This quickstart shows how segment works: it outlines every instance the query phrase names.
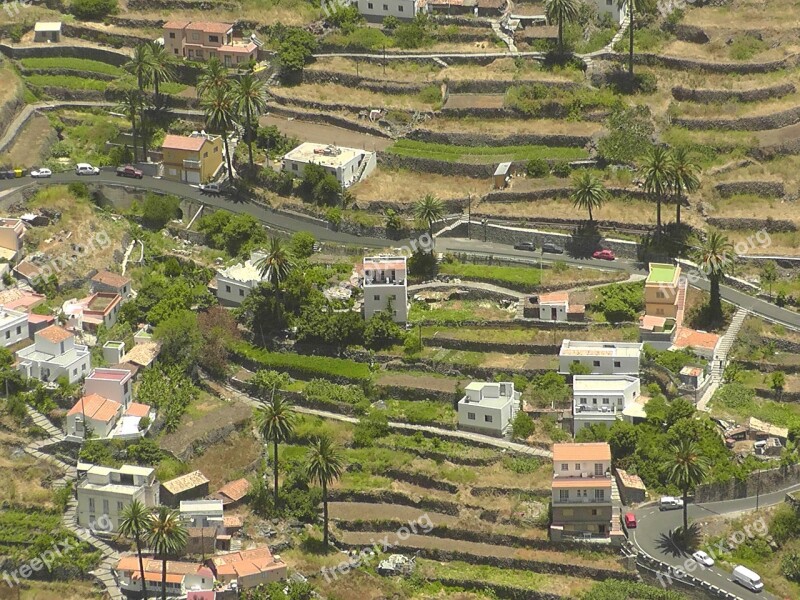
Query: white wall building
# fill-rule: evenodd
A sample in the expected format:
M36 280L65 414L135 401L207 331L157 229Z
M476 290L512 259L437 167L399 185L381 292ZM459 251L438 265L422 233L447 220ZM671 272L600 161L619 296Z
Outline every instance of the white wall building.
M571 364L578 363L584 365L590 369L591 374L614 375L621 374L638 375L640 366L640 359L643 347L643 343L577 341L565 339L562 343L559 356L559 373L564 374L569 374Z
M25 312L10 309L0 306L0 343L4 347L9 347L29 337L28 316Z
M627 3L619 4L617 0L593 0L593 4L596 6L599 16L602 17L606 14L609 14L614 23L621 23L628 11Z
M393 16L399 19L404 19L409 20L414 18L418 12L426 12L427 6L425 0L357 0L358 11L364 16L367 21L376 22L381 22L386 16Z
M156 479L154 468L126 465L117 469L96 465L78 464L79 481L76 492L78 504L77 511L77 521L80 526L88 527L97 522L101 516L107 517L109 527L112 532L117 530L121 513L134 500L139 500L146 507L151 508L159 505L159 483Z
M36 333L34 337L34 344L17 351L18 369L24 376L38 379L43 382L54 382L58 377L67 376L70 383L75 383L82 377L87 375L91 367L91 357L87 346L75 344L74 334L59 326L52 325Z
M393 321L400 323L406 323L408 315L407 271L406 258L402 256L376 256L363 258L364 319L370 319L375 313L388 310L392 311Z
M214 574L210 568L202 564L168 560L166 567L166 589L169 598L187 598L187 592L194 591L208 591L211 595L205 594L202 598L214 598ZM121 589L135 596L141 592L141 572L138 555L122 555L114 569L115 575ZM162 560L145 556L142 561L144 569L145 587L149 596L160 597L162 580Z
M127 408L131 402L132 398L132 376L130 371L122 369L96 368L86 377L85 384L85 391L86 395L97 394L103 397L114 401Z
M244 264L240 263L218 271L217 276L217 298L222 304L236 306L240 305L253 289L264 280L256 264L266 256L263 252L253 251L250 257Z
M626 375L575 375L573 379L573 433L577 434L582 428L588 425L601 423L610 427L616 419L622 418L622 411L632 405L640 395L640 381L638 377Z
M458 429L477 432L499 437L505 434L519 407L520 399L520 393L515 390L512 382L472 382L465 389L465 396L458 402Z
M188 501L180 501L179 510L181 518L184 520L188 527L213 527L219 529L224 527L223 520L223 505L222 500L192 500Z
M343 187L348 187L363 179L376 168L376 153L365 150L306 142L287 153L283 158L283 170L298 178L302 178L306 165L313 163L321 166L335 177Z

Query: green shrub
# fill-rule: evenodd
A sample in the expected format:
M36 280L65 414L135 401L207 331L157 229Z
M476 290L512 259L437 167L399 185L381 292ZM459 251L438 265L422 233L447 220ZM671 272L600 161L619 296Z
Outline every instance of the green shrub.
M80 20L97 21L117 12L118 8L117 0L72 0L70 7L70 12Z
M754 36L748 34L744 34L735 37L729 48L730 57L735 60L744 61L748 60L767 49L767 44L763 41Z
M440 106L442 99L440 87L436 85L424 87L419 93L418 96L421 101L436 107Z
M535 427L533 420L528 414L520 410L515 417L512 426L512 436L517 439L525 440L533 434Z
M564 160L560 160L555 162L552 168L552 173L556 176L561 178L565 178L570 176L572 169L569 162Z
M606 161L612 163L629 163L635 161L651 143L655 129L653 124L649 107L642 104L630 107L619 107L615 109L606 121L606 127L609 131L608 135L601 138L598 144L598 153Z
M543 159L531 159L526 166L526 174L532 178L540 178L545 177L549 174L550 170L548 162Z
M251 361L257 364L259 369L267 369L287 372L293 377L304 379L310 379L318 377L334 380L360 382L370 381L370 371L368 365L349 360L322 356L312 356L287 353L272 352L258 348L244 341L235 341L230 344L230 351L235 358Z
M600 293L597 299L590 305L591 309L597 312L602 312L606 320L613 323L634 321L639 312L644 309L643 292L643 284L611 284L600 289Z

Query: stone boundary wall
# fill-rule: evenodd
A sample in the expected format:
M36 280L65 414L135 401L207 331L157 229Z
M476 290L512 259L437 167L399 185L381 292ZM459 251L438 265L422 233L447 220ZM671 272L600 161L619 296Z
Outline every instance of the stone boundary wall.
M421 158L401 155L380 151L377 154L378 165L385 168L396 169L407 169L412 171L438 174L443 175L455 175L480 179L488 179L492 177L497 166L495 163L479 164L474 164L446 161L427 158ZM513 161L511 171L524 170L527 161Z
M232 2L221 0L128 0L127 6L130 10L145 11L149 11L162 9L167 10L196 10L209 11L218 10L237 11L241 9L241 5L237 2Z
M566 597L555 594L542 592L508 585L492 583L480 580L459 579L447 578L435 578L427 577L425 581L441 583L444 586L479 592L486 590L491 590L498 599L507 600L566 600Z
M65 68L20 68L20 71L23 76L32 75L41 75L56 76L63 75L105 81L109 82L117 80L119 76L115 75L96 72L88 73L82 70Z
M761 219L735 218L729 218L709 217L707 220L708 224L721 229L734 230L759 230L764 229L770 232L792 232L797 230L797 226L794 222L787 220Z
M796 88L791 82L762 88L747 90L699 89L677 86L672 88L672 95L676 100L703 103L719 103L732 101L739 102L754 102L767 100L784 96L795 92Z
M386 469L383 474L387 477L408 483L420 487L446 492L452 494L457 494L459 490L458 486L445 481L442 481L420 473L413 473L397 469Z
M714 62L701 60L680 58L640 52L634 55L634 62L638 64L663 67L683 71L702 71L716 73L748 74L773 72L797 66L798 58L796 54L778 60L759 63L760 62L736 63ZM606 52L594 56L593 60L606 60L620 62L628 61L627 53Z
M527 498L533 498L549 500L552 493L549 488L535 489L512 488L506 487L474 487L470 489L470 495L479 497L484 496L503 495L501 496L514 495Z
M759 371L763 373L771 373L777 371L781 371L787 374L793 374L800 373L800 365L781 365L761 361L737 360L734 361L745 369Z
M764 399L772 400L776 402L786 402L791 403L800 402L800 392L792 392L784 391L780 393L780 396L770 389L768 389L757 387L755 391L757 397Z
M437 390L429 390L422 388L416 388L392 385L383 385L376 382L376 387L384 393L386 397L400 400L411 401L438 401L451 403L454 399L454 393Z
M520 192L499 190L497 191L491 191L484 196L480 201L488 203L509 203L550 199L557 198L569 198L573 188L565 186ZM607 190L609 194L616 198L625 197L629 197L641 200L652 200L652 196L640 190L636 189L613 187L608 187ZM624 227L620 223L618 227Z
M728 118L684 118L680 117L672 118L671 124L693 130L718 129L731 131L756 131L783 128L800 122L800 106L766 115L748 117Z
M710 41L707 35L703 29L697 26L680 23L669 28L672 32L679 40L696 44L704 44Z
M800 354L800 343L791 341L791 340L780 338L776 338L765 336L759 336L760 344L765 346L772 345L777 350L794 354Z
M800 465L793 465L786 468L779 468L750 473L744 481L735 479L722 483L702 484L695 489L695 503L702 503L743 498L756 495L756 493L765 494L780 490L793 485L800 483Z
M137 18L123 17L110 15L104 18L104 22L114 26L133 29L142 28L162 28L167 21L162 19L153 19Z
M313 110L337 112L347 112L357 114L370 108L369 106L348 104L344 103L332 103L308 100L284 96L276 93L274 88L270 88L267 93L275 102L281 105L298 107ZM414 111L399 111L410 113Z
M381 93L394 94L417 94L427 87L438 86L437 82L423 83L412 83L384 80L379 80L358 76L354 74L332 71L307 69L303 71L303 83L320 84L330 83L350 87L359 88Z
M450 80L446 82L451 93L464 94L504 94L511 86L530 85L541 85L548 88L564 90L572 90L584 87L577 83L569 81L547 80Z
M23 47L18 47L4 44L0 44L0 53L12 59L17 60L25 58L44 57L67 57L94 60L121 67L131 58L125 53L108 49L88 46L54 45L47 45Z
M358 132L386 138L390 137L385 131L379 128L346 118L342 116L325 113L297 110L281 105L270 104L267 105L268 113L282 116L295 118L307 122L316 123L322 123L352 130Z
M420 128L412 131L405 135L406 139L430 143L454 145L459 146L504 146L527 145L542 145L564 147L584 147L592 140L592 136L586 135L548 134L524 133L501 136L489 134L450 132L438 132Z
M385 448L411 453L420 457L440 462L448 461L455 464L467 466L490 466L500 461L502 457L499 454L495 456L486 458L472 457L463 457L463 456L413 448L406 448L398 449L388 444L382 444L381 440L377 440L375 445Z
M715 189L724 199L739 194L751 194L767 198L779 198L785 196L785 188L783 183L778 181L738 181L734 182L722 182L715 185Z
M77 24L64 22L62 25L62 32L64 36L77 38L102 44L108 44L117 47L127 46L132 47L152 40L149 36L139 35L122 34L113 32L106 32Z
M534 354L557 355L560 349L560 345L537 345L521 343L501 343L470 340L463 340L455 338L423 337L423 343L427 346L434 346L447 349L482 352L498 352L506 354Z
M425 498L415 499L403 493L388 490L367 492L363 491L339 490L329 490L329 501L336 502L354 502L394 504L427 510L453 516L459 516L461 508L459 504L433 498Z

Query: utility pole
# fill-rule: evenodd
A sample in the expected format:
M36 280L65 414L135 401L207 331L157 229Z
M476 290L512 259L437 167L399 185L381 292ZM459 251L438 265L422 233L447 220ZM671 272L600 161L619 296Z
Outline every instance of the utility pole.
M471 198L472 194L468 194L468 227L467 225L468 232L468 239L471 239L471 234L470 230L471 226Z
M386 46L384 42L383 49L383 75L386 75Z
M485 217L482 221L484 237L484 242L488 241L487 240L487 225L488 221Z
M761 469L759 469L757 473L757 484L756 505L756 511L760 510L759 509L760 491L760 477Z

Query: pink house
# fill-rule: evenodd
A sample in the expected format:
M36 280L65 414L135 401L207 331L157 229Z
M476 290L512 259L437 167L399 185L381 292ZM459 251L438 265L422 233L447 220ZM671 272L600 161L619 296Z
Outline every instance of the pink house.
M163 27L165 48L170 54L183 57L191 60L204 61L215 56L227 67L231 67L257 59L258 46L250 39L233 38L233 25L227 23L209 22L169 21Z

